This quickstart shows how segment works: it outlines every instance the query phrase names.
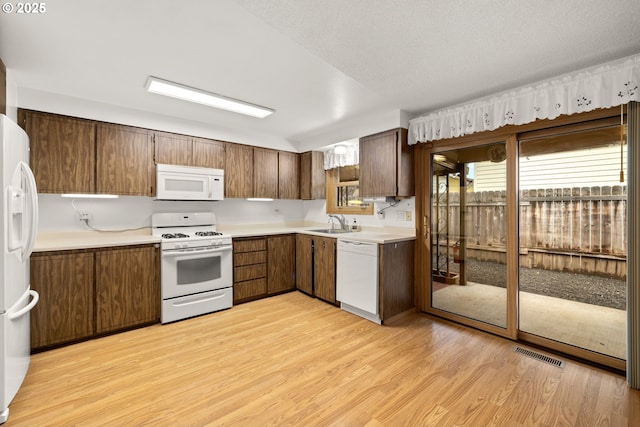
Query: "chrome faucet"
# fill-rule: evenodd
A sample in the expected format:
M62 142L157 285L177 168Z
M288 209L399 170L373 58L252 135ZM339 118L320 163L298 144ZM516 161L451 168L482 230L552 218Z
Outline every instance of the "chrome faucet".
M331 214L327 216L329 216L331 222L331 218L334 218L338 220L343 231L348 231L349 229L345 219L344 215L339 215Z

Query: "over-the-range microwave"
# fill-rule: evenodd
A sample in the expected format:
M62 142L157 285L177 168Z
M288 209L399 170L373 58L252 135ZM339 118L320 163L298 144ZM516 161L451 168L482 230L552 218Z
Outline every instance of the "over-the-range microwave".
M220 169L159 164L156 165L156 200L181 200L204 201L216 201L224 199L224 171Z

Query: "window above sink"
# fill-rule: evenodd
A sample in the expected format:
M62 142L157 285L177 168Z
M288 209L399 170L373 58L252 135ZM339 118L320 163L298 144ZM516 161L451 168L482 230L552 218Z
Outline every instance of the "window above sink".
M326 187L326 214L346 214L373 215L373 204L364 202L359 194L359 165L352 165L350 166L342 166L327 170L325 179Z

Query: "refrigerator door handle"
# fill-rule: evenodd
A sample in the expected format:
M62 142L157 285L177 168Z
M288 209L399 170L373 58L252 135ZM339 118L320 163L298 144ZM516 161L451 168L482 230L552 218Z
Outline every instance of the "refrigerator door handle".
M37 234L38 220L38 207L37 188L34 175L28 165L24 161L20 161L20 167L21 167L26 179L26 189L29 196L30 205L29 209L30 216L29 233L28 238L23 250L22 257L23 260L30 256L34 247Z
M37 291L33 290L29 290L29 292L24 294L33 297L29 304L20 310L16 312L8 312L7 316L9 320L13 320L23 316L33 309L39 300L39 295Z

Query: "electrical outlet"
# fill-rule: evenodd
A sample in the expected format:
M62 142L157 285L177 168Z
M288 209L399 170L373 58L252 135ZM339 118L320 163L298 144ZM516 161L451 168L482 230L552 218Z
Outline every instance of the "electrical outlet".
M405 219L408 223L409 222L412 220L412 211L408 210L405 213Z
M78 215L79 221L88 221L90 218L90 213L86 212L79 212Z

